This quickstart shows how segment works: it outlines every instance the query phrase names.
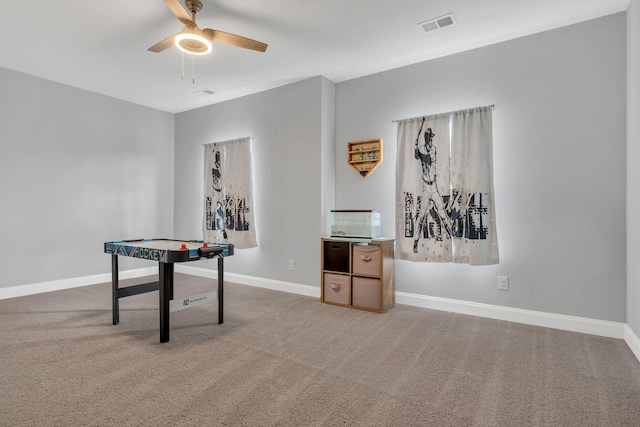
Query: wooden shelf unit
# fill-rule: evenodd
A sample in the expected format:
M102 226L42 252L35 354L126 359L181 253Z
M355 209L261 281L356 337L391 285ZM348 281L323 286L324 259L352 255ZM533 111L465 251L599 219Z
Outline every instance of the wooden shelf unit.
M383 143L382 139L374 139L370 140L348 142L348 164L354 168L361 176L365 178L382 163L383 157L382 145Z
M394 247L395 241L391 239L373 239L367 242L360 239L345 239L321 238L321 302L336 305L379 313L384 313L395 305L395 272Z

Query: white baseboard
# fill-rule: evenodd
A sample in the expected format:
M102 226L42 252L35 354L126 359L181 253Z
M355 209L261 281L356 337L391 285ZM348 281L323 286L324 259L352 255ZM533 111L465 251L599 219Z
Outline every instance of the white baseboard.
M624 339L627 344L638 360L640 361L640 340L638 337L628 325L625 325L624 334Z
M396 292L396 303L452 312L551 328L621 339L625 338L625 323L606 321L520 309L436 297L400 292ZM320 287L292 283L230 273L225 272L225 277L231 282L320 298ZM218 271L176 264L175 271L187 274L216 279Z
M246 285L291 293L307 296L320 298L320 288L315 286L305 285L282 281L232 273L224 271L225 281ZM197 267L193 267L181 264L175 264L175 272L213 279L217 279L217 270L213 270Z
M397 292L396 297L397 303L476 316L557 329L620 339L624 339L624 323L599 320L542 312L478 303L435 297Z
M457 313L526 324L625 340L636 357L640 362L640 340L628 325L623 323L599 320L520 309L408 293L396 291L396 303ZM0 300L10 298L107 282L111 282L111 272L97 275L4 288L0 288ZM225 272L225 279L231 282L312 297L320 298L320 287ZM213 279L217 279L217 270L175 264L175 272ZM121 280L157 274L157 267L145 268L118 272Z
M3 288L0 288L0 300L5 299L29 295L79 287L108 282L111 282L111 273L104 273L95 275L66 279ZM119 279L127 279L140 277L157 274L158 270L157 267L148 267L139 269L123 271L119 272Z

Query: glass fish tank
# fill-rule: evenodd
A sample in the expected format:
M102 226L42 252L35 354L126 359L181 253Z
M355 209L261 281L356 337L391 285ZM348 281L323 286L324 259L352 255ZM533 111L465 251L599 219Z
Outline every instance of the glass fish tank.
M356 238L375 239L381 237L381 215L379 210L332 210L330 219L331 227L331 237L346 238Z

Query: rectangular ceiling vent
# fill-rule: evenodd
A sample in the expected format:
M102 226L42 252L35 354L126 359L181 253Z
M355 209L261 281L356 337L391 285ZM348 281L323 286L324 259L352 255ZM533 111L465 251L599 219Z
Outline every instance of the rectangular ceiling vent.
M200 94L204 96L206 96L213 95L215 92L211 90L207 89L203 89L193 92L196 94Z
M422 27L425 32L427 32L439 29L456 24L455 18L452 12L448 14L434 19L433 19L417 24Z

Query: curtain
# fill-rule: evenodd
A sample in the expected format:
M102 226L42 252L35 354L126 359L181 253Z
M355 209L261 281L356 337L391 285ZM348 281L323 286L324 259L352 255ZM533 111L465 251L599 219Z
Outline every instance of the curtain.
M253 202L250 137L238 139L204 145L204 210L203 233L205 242L232 243L237 249L257 247Z
M398 121L397 137L396 192L396 234L398 258L412 261L465 263L473 265L498 264L499 258L494 206L492 144L492 105L454 112L414 118Z

